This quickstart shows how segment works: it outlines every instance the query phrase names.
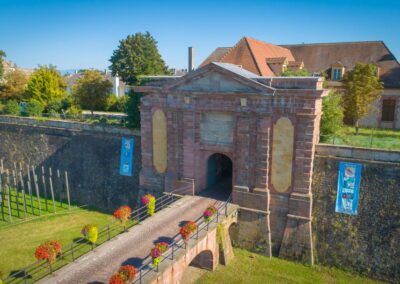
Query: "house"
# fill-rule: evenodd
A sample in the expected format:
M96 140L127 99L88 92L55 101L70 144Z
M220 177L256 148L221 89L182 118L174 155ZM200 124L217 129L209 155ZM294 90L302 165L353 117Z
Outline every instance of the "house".
M305 68L315 76L323 76L327 78L327 87L339 89L342 87L341 79L345 73L353 68L359 62L376 64L378 68L378 74L384 85L384 91L380 100L375 103L375 108L360 122L360 126L400 129L400 64L383 41L352 42L307 44L275 45L248 37L243 37L234 47L219 47L199 66L204 66L212 62L221 62L237 64L250 71L261 76L278 76L287 70L297 70Z

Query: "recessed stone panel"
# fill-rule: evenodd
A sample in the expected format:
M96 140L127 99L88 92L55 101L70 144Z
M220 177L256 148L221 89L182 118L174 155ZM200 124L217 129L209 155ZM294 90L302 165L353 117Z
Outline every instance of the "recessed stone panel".
M279 192L287 192L292 182L292 166L293 154L294 132L294 128L290 120L286 117L282 117L274 124L273 133L272 157L271 176L271 182L275 190Z
M204 113L201 120L200 129L201 142L205 144L224 145L231 145L233 141L233 132L234 118L231 114L221 113Z
M167 127L165 114L162 110L158 109L153 114L152 118L153 140L153 164L155 168L158 173L164 173L167 168Z

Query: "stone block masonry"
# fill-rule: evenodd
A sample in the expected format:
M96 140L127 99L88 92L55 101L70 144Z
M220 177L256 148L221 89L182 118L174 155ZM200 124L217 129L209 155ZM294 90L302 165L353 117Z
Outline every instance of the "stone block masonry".
M139 190L140 148L140 138L135 131L103 126L99 128L86 125L79 129L75 127L75 123L69 124L65 121L42 122L26 118L12 118L0 116L0 157L5 159L6 167L11 168L14 162L28 163L35 166L43 165L68 171L72 201L80 205L86 204L109 210L115 209L115 207L124 204L135 206ZM119 166L121 143L122 136L135 138L135 155L133 161L133 177L119 176Z

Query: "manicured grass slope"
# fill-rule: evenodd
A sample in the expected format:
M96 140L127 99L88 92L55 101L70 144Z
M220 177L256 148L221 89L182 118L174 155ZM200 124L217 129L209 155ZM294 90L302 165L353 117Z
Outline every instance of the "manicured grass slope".
M4 277L8 275L11 271L19 269L36 261L34 254L35 248L44 241L53 239L61 241L62 245L66 245L76 238L83 237L80 233L81 228L86 224L95 224L100 227L112 221L112 216L110 215L88 210L75 208L68 212L64 212L61 214L42 216L30 221L6 227L0 229L0 238L1 242L0 255L0 270L4 272Z
M355 133L355 128L346 126L342 129L340 133L334 137L321 137L321 142L324 143L354 146L372 148L377 148L393 150L400 150L400 131L384 129L360 128L358 136Z
M321 283L329 283L358 284L379 283L381 282L357 276L353 273L347 272L332 268L325 267L317 265L310 267L276 258L270 259L264 256L258 255L245 250L234 248L235 257L228 266L219 266L215 272L208 272L197 281L198 284L215 283L223 284L224 283L250 283L254 284L275 283L285 284L288 283L308 283L312 284Z

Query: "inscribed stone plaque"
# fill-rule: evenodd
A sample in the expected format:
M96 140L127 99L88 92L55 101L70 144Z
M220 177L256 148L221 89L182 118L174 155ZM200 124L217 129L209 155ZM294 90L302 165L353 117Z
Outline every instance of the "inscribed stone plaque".
M214 144L231 145L233 141L233 129L234 119L232 115L224 113L205 113L202 117L200 126L200 130L201 142L207 144Z
M273 131L272 152L271 181L272 185L273 185L275 190L279 192L286 192L289 188L291 184L292 180L292 164L293 154L294 132L294 128L290 120L285 117L281 117L274 125Z
M162 110L156 110L153 115L152 119L153 137L153 163L155 168L158 173L164 173L167 167L167 129L166 118Z

